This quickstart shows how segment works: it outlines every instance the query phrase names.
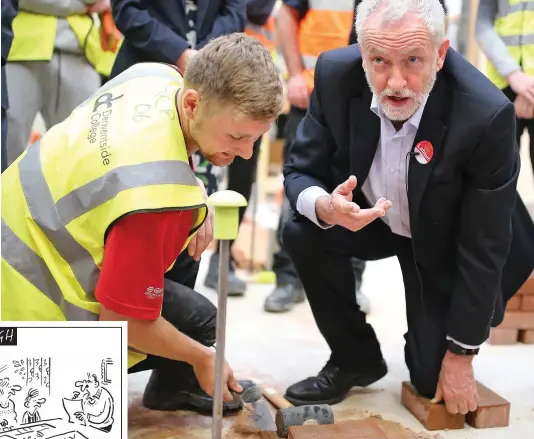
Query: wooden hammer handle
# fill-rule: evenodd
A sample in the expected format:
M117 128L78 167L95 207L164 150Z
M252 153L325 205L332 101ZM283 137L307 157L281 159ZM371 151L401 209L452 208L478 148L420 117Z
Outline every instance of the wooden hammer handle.
M288 401L274 389L269 387L260 386L263 396L277 408L282 409L293 407L293 405Z

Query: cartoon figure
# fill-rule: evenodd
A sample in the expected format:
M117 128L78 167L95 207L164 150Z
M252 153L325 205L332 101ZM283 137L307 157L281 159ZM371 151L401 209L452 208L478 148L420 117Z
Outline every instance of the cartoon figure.
M113 398L107 389L102 386L95 374L88 374L88 379L76 382L75 386L79 388L80 392L74 392L74 398L78 398L82 391L82 402L83 412L79 411L75 413L76 418L87 425L89 425L106 432L110 432L114 421L113 417L114 409L114 402Z
M0 428L4 431L11 430L17 423L17 415L15 409L15 404L12 398L15 394L17 392L21 390L21 386L11 384L9 378L0 379Z
M23 424L39 422L41 419L39 412L37 410L46 402L46 398L38 398L39 394L39 390L35 389L30 389L26 397L24 405L28 410L24 413L22 421Z

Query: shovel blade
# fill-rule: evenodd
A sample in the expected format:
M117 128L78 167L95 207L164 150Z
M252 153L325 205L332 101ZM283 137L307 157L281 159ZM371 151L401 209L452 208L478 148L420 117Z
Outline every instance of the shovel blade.
M260 400L252 404L253 410L250 416L250 422L256 427L260 430L271 431L277 431L276 425L270 412L268 404L264 400Z

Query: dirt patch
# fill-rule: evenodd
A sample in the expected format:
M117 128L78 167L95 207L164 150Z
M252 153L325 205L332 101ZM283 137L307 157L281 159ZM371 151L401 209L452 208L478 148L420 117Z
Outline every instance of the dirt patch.
M353 409L346 409L335 413L336 420L336 424L341 424L348 421L368 419L380 427L386 435L388 439L442 439L441 435L424 432L416 432L405 427L401 424L396 422L383 419L380 415L373 414L363 410ZM241 413L233 422L223 439L265 439L270 438L277 439L276 433L271 434L258 432L255 428L248 423L248 417L246 413Z

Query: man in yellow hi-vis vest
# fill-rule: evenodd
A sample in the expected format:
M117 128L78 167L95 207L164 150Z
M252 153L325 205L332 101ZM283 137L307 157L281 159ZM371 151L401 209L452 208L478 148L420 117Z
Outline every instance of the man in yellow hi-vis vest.
M40 112L48 129L65 119L76 106L96 91L101 84L100 74L109 75L115 55L112 50L103 50L99 21L96 16L110 9L110 0L24 0L19 2L19 11L13 22L13 32L14 36L6 68L7 85L11 103L7 116L8 124L7 144L8 166L12 163L27 147L35 117Z
M479 2L476 30L477 41L482 51L488 59L486 73L489 79L514 103L516 114L516 134L518 145L524 132L528 131L530 139L530 151L531 161L534 169L534 0L487 0Z
M2 318L6 320L128 320L129 372L154 369L143 401L148 408L164 410L186 409L211 412L214 386L214 352L216 311L211 302L192 290L196 279L195 262L212 239L211 220L205 204L205 194L191 168L190 155L198 149L215 165L229 165L235 157L250 158L254 141L266 132L282 110L283 86L269 52L255 39L239 32L213 40L191 59L183 78L174 66L156 63L139 63L111 80L75 109L65 121L55 126L33 145L2 174ZM176 260L179 253L180 283L164 280L164 276ZM225 376L227 387L237 391L251 382L237 384L228 365ZM226 403L226 409L238 408L234 402ZM225 401L233 401L226 388Z

